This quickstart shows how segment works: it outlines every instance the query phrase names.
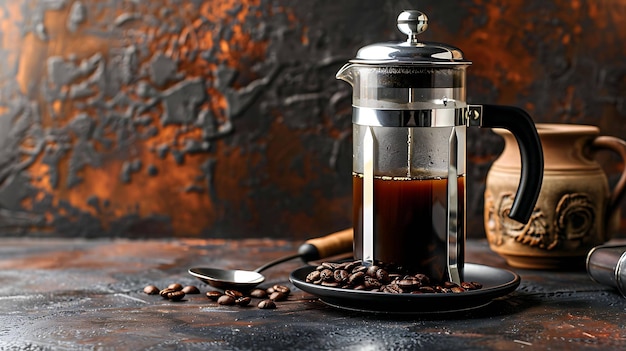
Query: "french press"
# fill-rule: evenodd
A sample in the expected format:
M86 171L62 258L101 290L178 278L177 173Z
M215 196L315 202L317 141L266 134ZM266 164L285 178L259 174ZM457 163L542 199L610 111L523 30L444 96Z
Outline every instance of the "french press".
M466 128L474 126L508 129L516 136L521 153L522 169L519 185L509 217L520 222L528 221L539 194L543 172L542 148L533 121L525 111L515 107L488 105L468 105L466 101L466 68L472 64L464 58L461 50L450 45L418 41L418 35L428 27L427 16L417 10L401 12L397 21L398 29L409 36L407 41L398 43L380 43L366 46L358 50L356 57L340 69L336 77L351 84L353 88L353 191L354 255L367 265L381 262L398 265L408 270L421 272L439 281L449 280L458 283L463 279L466 203Z

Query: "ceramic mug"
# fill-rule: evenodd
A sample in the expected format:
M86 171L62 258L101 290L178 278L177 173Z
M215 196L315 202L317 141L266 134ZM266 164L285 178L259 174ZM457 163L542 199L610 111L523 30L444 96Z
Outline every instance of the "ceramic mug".
M509 265L522 268L541 269L584 268L585 259L590 249L606 242L619 227L619 204L624 194L626 179L626 168L613 189L609 188L607 177L600 164L593 159L596 152L602 150L611 150L620 155L622 161L626 161L626 142L616 137L601 136L596 126L565 124L535 124L543 147L545 165L543 183L538 200L530 220L527 224L521 224L507 217L518 184L520 171L519 150L514 136L505 130L493 130L505 140L505 149L490 168L486 181L484 216L485 231L491 249L506 259Z

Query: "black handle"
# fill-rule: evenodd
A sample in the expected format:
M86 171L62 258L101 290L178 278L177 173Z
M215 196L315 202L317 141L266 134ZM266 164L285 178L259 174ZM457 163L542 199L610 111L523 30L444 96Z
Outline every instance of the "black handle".
M487 105L483 105L482 127L497 128L503 128L509 130L515 137L519 146L521 159L521 174L520 181L513 204L509 213L509 217L521 223L528 223L539 195L542 183L544 164L542 146L536 129L533 121L527 112L522 109L511 106Z

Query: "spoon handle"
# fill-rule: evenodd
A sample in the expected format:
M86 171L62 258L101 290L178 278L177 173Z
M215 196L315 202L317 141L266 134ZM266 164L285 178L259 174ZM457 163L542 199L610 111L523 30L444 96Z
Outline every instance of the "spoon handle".
M353 229L349 228L323 237L310 239L300 246L298 252L301 256L302 260L306 262L316 260L333 256L350 252L353 250Z
M255 269L254 271L258 273L276 265L299 257L306 262L316 260L350 252L352 251L353 233L353 229L351 228L330 234L326 236L307 240L306 242L299 247L298 253L284 257L279 258Z

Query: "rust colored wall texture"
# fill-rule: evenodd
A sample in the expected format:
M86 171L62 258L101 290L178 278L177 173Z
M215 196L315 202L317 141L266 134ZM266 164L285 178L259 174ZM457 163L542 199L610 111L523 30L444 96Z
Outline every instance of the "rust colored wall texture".
M115 236L277 237L304 238L351 226L351 87L334 79L335 72L364 44L403 39L394 24L399 11L417 6L430 17L430 26L422 39L445 42L460 47L474 64L468 70L468 101L521 105L539 122L585 123L598 125L604 133L626 138L626 52L626 1L496 1L384 2L380 1L194 0L36 0L0 1L0 232L4 235ZM469 131L468 233L475 237L482 237L482 195L485 173L503 146L498 137L484 129Z

